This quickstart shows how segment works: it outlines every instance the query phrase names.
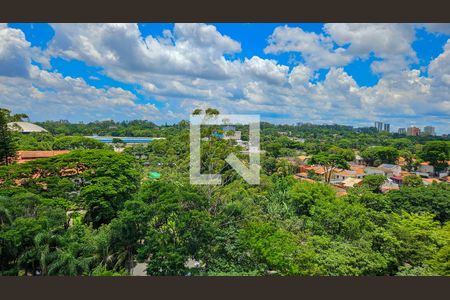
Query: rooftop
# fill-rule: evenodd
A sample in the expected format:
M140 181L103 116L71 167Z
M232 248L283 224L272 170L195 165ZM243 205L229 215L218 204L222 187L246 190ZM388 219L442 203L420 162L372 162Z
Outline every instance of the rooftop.
M354 187L356 185L360 184L362 181L362 179L352 178L348 178L344 180L343 180L341 184L343 185L341 186L348 187Z
M23 163L27 161L33 160L35 159L52 157L57 155L66 154L70 152L69 150L52 150L50 151L18 151L16 155L17 157L17 162L19 163Z
M27 122L11 122L7 124L10 129L22 132L23 133L42 132L46 132L48 131L43 128L35 124Z
M113 139L114 141L115 139L120 140L124 143L128 144L149 143L156 139L160 139L162 138L144 137L124 137L104 136L86 136L84 137L95 139L101 142L106 143L113 143Z
M390 164L385 163L387 164L382 164L378 167L380 168L384 168L389 169L396 168L400 167L398 165Z
M336 175L348 177L351 176L365 175L364 169L366 168L364 166L356 165L351 165L350 168L350 170L339 170L334 173Z

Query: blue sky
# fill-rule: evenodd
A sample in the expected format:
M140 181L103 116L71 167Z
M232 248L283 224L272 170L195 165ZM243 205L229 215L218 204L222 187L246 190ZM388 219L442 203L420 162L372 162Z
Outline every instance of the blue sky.
M367 126L378 120L390 123L392 128L434 125L439 133L450 133L450 24L325 24L319 23L297 24L254 23L224 24L23 24L0 24L0 92L0 106L29 114L32 120L65 119L76 121L146 119L159 123L170 123L185 119L194 108L216 107L225 113L259 113L264 120L276 123L312 122Z

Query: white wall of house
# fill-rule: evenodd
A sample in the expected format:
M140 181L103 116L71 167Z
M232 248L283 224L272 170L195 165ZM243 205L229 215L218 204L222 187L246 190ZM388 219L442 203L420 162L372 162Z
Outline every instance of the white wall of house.
M434 174L434 167L431 165L420 165L417 170L418 172L423 173Z
M379 168L385 172L387 174L391 173L396 176L400 175L401 171L402 171L401 166L397 165L383 164L378 167Z
M367 167L369 168L365 168L364 170L367 176L368 175L381 175L386 176L385 172L382 170L377 168L371 167Z

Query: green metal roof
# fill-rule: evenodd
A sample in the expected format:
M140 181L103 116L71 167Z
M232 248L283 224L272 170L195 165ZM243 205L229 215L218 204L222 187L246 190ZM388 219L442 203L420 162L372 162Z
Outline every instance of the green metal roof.
M149 178L154 179L159 179L161 176L162 175L158 172L149 172Z

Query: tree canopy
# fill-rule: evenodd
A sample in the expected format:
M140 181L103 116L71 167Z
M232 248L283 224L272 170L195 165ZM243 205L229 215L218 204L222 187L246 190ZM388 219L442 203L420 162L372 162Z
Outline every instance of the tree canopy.
M357 152L370 164L393 163L407 150L411 162L428 159L431 153L438 153L439 161L443 161L446 148L437 137L401 137L367 128L359 129L338 125L318 125L304 124L300 126L261 124L262 170L259 185L248 185L224 160L231 152L248 164L248 154L236 142L212 134L220 131L220 127L202 128L201 155L201 172L221 175L221 184L212 186L192 185L189 179L189 124L186 120L173 125L157 125L147 121L131 121L123 122L104 121L84 124L60 122L39 123L51 133L20 136L17 144L20 149L70 149L70 153L20 164L0 166L0 275L79 275L108 276L132 274L137 263L145 264L146 273L153 276L175 275L354 276L450 275L450 186L446 183L424 185L420 177L406 177L400 189L382 193L380 187L387 179L379 175L365 176L361 186L347 189L347 195L336 194L337 187L328 183L333 170L347 168ZM125 147L122 153L115 152L109 147L82 136L93 134L123 136L160 136L166 138L148 144ZM307 157L311 163L323 166L327 174L324 181L300 180L294 176L298 156ZM236 130L241 130L243 141L248 141L248 130L237 125ZM159 179L147 175L151 172L160 173Z

